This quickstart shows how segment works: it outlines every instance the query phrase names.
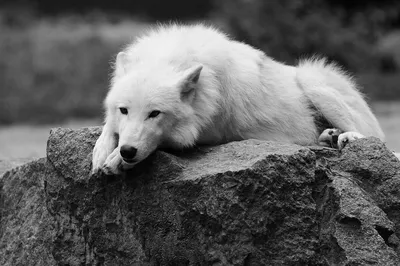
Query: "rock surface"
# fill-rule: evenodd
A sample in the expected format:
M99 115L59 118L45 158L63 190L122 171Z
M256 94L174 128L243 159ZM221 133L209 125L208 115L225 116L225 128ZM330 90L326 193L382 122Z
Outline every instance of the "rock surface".
M331 149L249 140L213 147L204 147L174 154L159 151L130 171L121 176L90 175L91 151L100 132L99 127L77 130L53 129L48 140L47 157L24 165L7 172L0 179L0 265L400 265L400 162L379 140L372 138L359 140L348 145L341 154Z

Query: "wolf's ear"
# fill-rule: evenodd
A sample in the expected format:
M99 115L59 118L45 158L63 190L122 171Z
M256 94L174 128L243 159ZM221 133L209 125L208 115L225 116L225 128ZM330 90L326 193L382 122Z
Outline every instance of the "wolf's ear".
M117 55L115 65L115 71L117 76L119 76L125 74L128 61L127 56L128 55L124 52L119 52Z
M204 66L200 65L196 65L196 66L190 68L184 71L183 75L181 77L179 84L181 91L181 99L190 101L194 98L196 86L199 80L201 72Z

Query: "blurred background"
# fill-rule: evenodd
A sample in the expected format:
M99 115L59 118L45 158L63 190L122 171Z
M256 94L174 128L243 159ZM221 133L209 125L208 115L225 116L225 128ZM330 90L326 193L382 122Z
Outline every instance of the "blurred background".
M299 58L316 54L324 55L338 62L355 75L387 135L387 146L393 150L400 150L400 1L396 0L270 0L86 0L53 1L49 0L0 0L0 160L17 160L21 158L32 158L45 156L46 142L50 128L58 126L76 128L102 124L102 101L107 91L110 74L110 63L123 46L152 25L159 22L178 21L188 22L205 21L221 28L236 38L260 48L275 59L294 65Z

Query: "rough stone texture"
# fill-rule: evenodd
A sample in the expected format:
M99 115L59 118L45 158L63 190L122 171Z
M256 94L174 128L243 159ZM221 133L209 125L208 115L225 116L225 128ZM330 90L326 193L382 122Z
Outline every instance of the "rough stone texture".
M7 172L0 179L0 265L305 265L400 265L400 162L379 140L372 138L359 140L351 144L340 154L335 150L317 147L305 147L252 140L231 143L215 147L205 147L173 154L159 151L123 176L90 175L91 151L100 132L100 128L88 128L83 130L56 129L51 132L47 149L47 157L24 165Z

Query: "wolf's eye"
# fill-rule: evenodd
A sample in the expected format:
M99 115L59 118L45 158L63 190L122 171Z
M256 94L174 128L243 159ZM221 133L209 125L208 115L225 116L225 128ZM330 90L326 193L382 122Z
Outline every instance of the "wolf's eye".
M161 112L158 110L154 110L151 112L150 113L148 117L149 118L154 118L158 116Z
M128 112L127 108L122 107L118 109L120 110L120 112L125 115L129 114L128 113Z

